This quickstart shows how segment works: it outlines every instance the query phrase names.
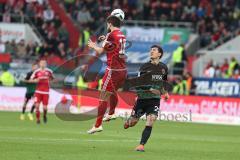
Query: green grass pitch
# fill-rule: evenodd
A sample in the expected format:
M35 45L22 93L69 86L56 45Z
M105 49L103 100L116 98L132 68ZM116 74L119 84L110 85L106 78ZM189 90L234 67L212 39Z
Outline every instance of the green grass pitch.
M85 133L93 125L93 120L89 121L71 122L65 122L60 120L54 115L49 115L49 120L48 124L37 125L29 120L19 121L19 113L9 112L0 112L0 160L138 160L136 159L145 160L240 160L240 126L234 126L212 125L187 123L165 122L156 122L152 134L145 148L146 152L137 152L133 150L138 144L141 133L144 126L144 121L141 121L136 127L125 130L123 128L123 120L121 119L105 123L103 132L91 135Z

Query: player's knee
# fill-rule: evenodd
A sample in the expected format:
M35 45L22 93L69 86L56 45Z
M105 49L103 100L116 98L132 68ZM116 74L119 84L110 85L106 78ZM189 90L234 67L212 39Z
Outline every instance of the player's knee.
M39 103L35 103L36 110L37 109L39 108Z
M147 119L146 125L149 126L153 126L154 122L156 121L157 117L156 115L149 115L148 114Z
M100 95L99 99L100 97L100 100L104 101L108 101L109 97L110 97L111 93L106 91L101 91Z

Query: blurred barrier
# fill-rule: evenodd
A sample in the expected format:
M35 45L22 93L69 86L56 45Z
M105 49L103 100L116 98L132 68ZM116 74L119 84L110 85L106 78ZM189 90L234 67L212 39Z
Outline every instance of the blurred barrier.
M168 101L166 102L162 99L159 115L159 119L164 120L170 121L193 122L206 123L221 124L236 125L240 125L240 99L234 98L205 97L201 96L180 96L172 95ZM54 112L54 109L57 103L61 102L62 99L72 100L72 104L69 108L76 108L77 104L80 104L80 108L81 114L97 107L98 103L98 91L81 91L81 95L72 94L72 95L60 93L56 91L51 89L50 93L49 108L48 106L50 112ZM24 99L24 95L26 90L22 87L0 87L0 111L20 111ZM119 103L116 112L117 116L126 117L130 115L136 97L134 93L130 92L119 92ZM68 93L74 93L69 90ZM78 113L73 111L74 114ZM31 105L29 103L29 108Z
M213 78L195 78L193 79L193 83L195 90L195 94L197 95L210 96L214 96L231 97L240 97L240 80L231 79Z

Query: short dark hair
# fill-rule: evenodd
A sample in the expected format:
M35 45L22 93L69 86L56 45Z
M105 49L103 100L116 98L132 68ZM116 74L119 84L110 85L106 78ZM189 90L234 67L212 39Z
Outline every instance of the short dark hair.
M118 27L118 29L121 25L121 20L118 18L114 16L109 16L107 19L107 23L111 23L114 27Z
M161 46L157 45L152 45L151 48L157 48L159 53L161 53L160 59L163 55L163 48L162 50Z

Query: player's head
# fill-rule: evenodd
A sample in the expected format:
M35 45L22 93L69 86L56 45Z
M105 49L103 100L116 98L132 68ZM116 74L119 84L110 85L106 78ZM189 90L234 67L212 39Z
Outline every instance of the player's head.
M38 64L37 63L33 63L32 66L32 71L36 70L38 68Z
M111 17L110 15L107 19L107 30L108 32L112 31L113 28L120 28L121 24L121 23L120 19L116 17L111 15Z
M150 57L152 60L157 59L161 59L161 58L163 55L163 49L158 45L153 45L152 47L151 45L150 56Z
M47 64L47 61L45 59L41 59L39 62L39 67L42 69L46 68Z

